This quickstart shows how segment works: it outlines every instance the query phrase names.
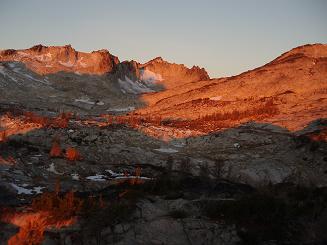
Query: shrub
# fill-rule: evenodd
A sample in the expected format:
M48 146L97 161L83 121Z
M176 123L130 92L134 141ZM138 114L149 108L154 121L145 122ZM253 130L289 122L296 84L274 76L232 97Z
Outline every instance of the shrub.
M54 141L52 147L50 151L50 156L53 157L61 157L62 153L62 150L59 143L60 142Z
M70 161L74 161L81 160L82 158L80 154L76 149L72 147L68 147L66 150L65 158Z

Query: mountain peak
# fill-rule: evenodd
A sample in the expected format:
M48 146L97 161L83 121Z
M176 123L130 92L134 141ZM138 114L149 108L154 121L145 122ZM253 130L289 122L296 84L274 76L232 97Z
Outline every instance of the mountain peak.
M165 62L163 58L159 56L155 58L151 61L154 62L159 62L157 63Z
M30 69L39 74L43 74L56 73L61 71L68 72L74 72L84 74L95 74L100 75L112 71L119 62L119 59L115 56L111 55L108 50L103 49L89 53L85 52L76 51L70 44L62 46L46 46L39 44L28 49L16 50L12 49L1 51L0 56L0 61L9 61L7 62L15 61L23 63Z

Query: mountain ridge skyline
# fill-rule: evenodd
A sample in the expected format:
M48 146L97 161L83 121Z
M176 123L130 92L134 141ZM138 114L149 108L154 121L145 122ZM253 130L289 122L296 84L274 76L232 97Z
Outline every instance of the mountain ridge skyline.
M170 0L163 2L153 2L141 1L137 2L129 1L125 3L110 1L80 2L77 7L73 2L59 1L44 4L44 2L35 0L27 2L14 1L2 1L0 11L0 28L2 36L0 47L7 48L26 48L41 41L46 45L62 45L70 42L77 50L89 51L93 49L110 48L111 52L125 60L137 60L142 63L147 61L159 54L166 59L191 66L195 64L206 68L211 77L218 77L234 75L261 65L293 47L309 43L321 42L326 43L326 27L322 24L327 22L326 16L323 11L327 7L325 1L316 1L312 3L305 1L274 1L274 3L253 0L249 1L215 1L209 0L205 2L189 1L174 2Z
M56 50L57 49L63 49L68 48L72 50L77 54L84 54L88 55L98 53L107 53L114 58L116 63L132 62L136 62L140 67L145 66L150 63L159 60L170 64L177 65L184 65L187 69L196 68L202 69L208 73L206 67L201 67L195 63L193 65L189 66L183 63L177 63L174 61L168 60L164 58L159 54L156 56L144 62L140 62L140 61L136 59L128 60L121 59L118 55L112 53L111 50L106 48L96 49L89 51L84 51L75 49L71 44L59 45L45 45L40 43L34 45L31 47L24 49L25 48L15 49L11 48L7 49L0 49L0 60L7 61L2 58L7 55L5 53L16 52L23 52L27 50L29 51L34 49L35 50L45 48L43 49L48 49L48 48ZM310 46L322 46L322 47L327 45L327 43L309 43L294 47L286 51L281 53L277 56L272 59L261 65L248 70L242 71L239 73L229 76L211 77L213 76L207 77L210 79L215 79L236 76L261 67L269 64L280 57L295 50ZM8 61L20 61L18 60L12 60L8 59Z

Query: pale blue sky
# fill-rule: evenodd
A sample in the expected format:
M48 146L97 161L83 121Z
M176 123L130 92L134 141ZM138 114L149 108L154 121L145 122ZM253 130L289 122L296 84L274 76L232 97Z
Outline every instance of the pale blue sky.
M40 43L46 45L60 45L71 44L76 50L87 51L105 48L122 60L136 60L140 62L144 62L161 55L166 60L191 66L195 64L205 68L212 77L217 77L237 74L264 64L291 48L308 43L327 43L327 0L227 0L223 1L215 0L122 0L108 1L58 0L49 1L43 0L0 0L0 49L15 48L27 48Z

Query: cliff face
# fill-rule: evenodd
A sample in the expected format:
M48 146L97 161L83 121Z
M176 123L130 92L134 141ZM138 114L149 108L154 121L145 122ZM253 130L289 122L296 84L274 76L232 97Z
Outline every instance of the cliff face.
M92 74L101 75L112 71L119 62L119 59L115 56L111 55L107 50L94 51L90 53L81 52L77 51L69 45L63 46L51 46L49 47L41 45L36 45L29 49L19 50L5 50L0 53L0 61L16 61L24 63L28 68L37 73L42 75L47 74L56 73L61 71L78 73L83 74Z

